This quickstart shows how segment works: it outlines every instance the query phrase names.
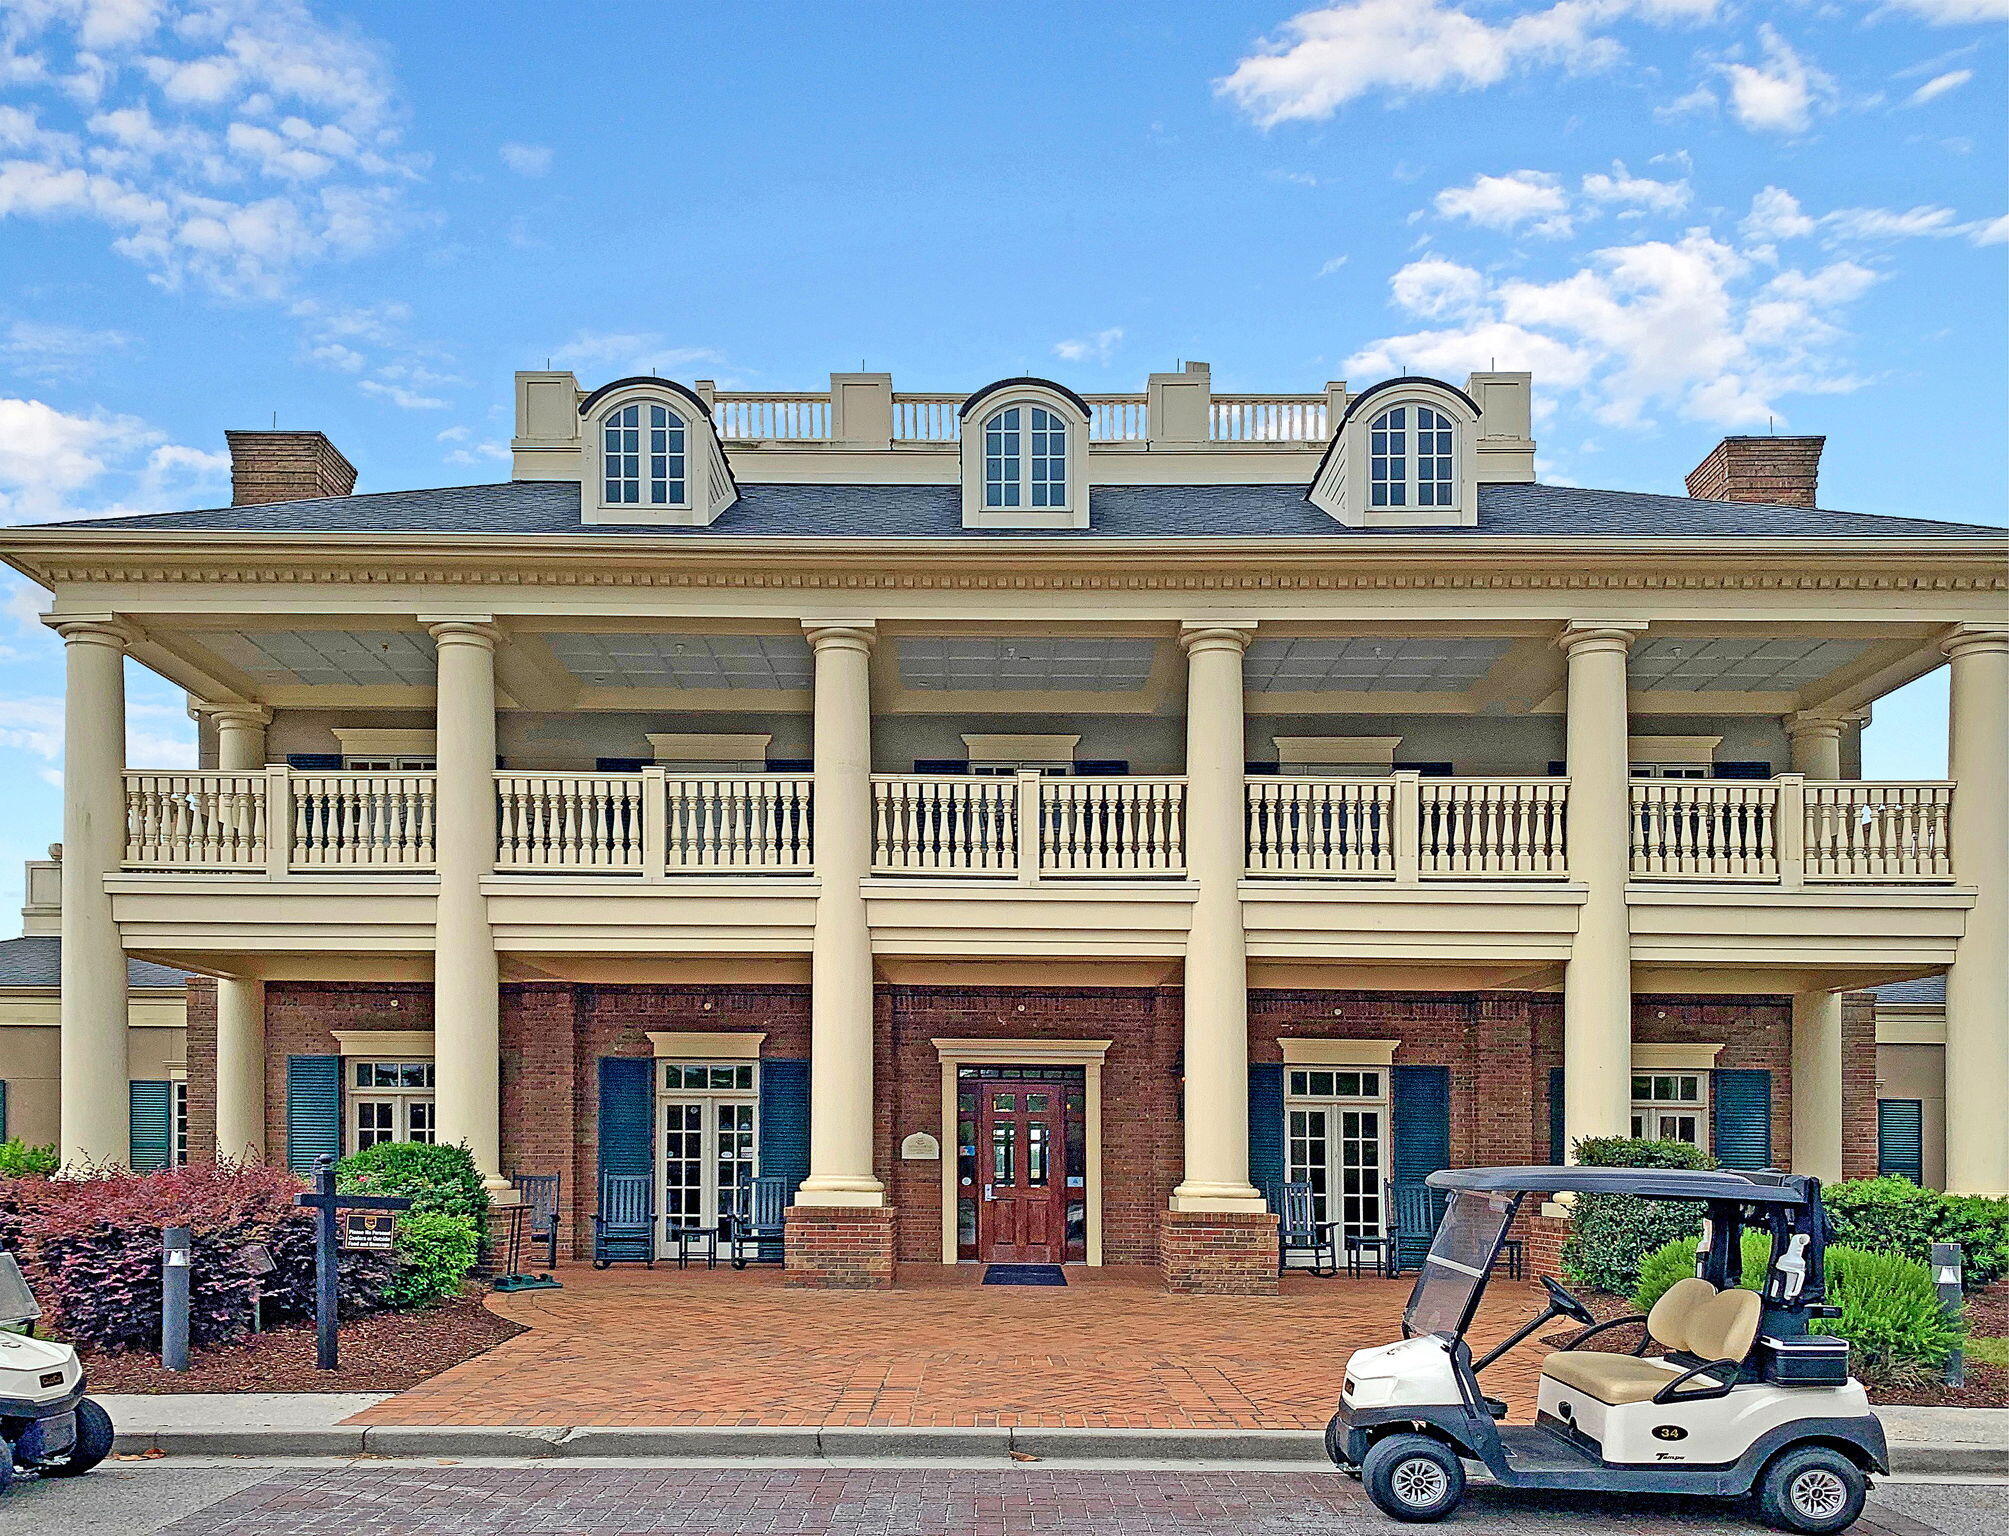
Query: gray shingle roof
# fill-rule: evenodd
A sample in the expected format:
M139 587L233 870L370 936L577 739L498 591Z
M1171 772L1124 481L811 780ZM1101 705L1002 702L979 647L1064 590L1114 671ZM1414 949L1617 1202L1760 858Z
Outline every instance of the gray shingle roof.
M60 986L60 937L52 935L30 935L0 942L0 987L40 987L55 988ZM127 964L127 986L138 988L165 988L182 986L189 978L187 973L142 960L128 958Z
M1945 1006L1946 976L1941 974L1902 982L1887 984L1871 989L1879 1002L1897 1005L1928 1005Z
M1478 525L1470 530L1346 529L1310 503L1297 485L1108 486L1092 489L1089 530L966 530L961 526L960 489L955 485L753 484L707 529L582 526L576 483L524 481L100 519L57 526L112 530L522 534L594 534L656 538L753 537L1185 538L1200 537L1384 537L1405 532L1574 538L1643 537L1850 537L1937 538L2003 534L1999 527L1532 484L1480 486Z

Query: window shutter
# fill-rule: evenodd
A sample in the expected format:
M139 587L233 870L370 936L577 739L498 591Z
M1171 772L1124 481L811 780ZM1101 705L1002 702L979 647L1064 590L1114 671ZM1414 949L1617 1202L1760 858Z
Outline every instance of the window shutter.
M287 1057L286 1094L286 1166L297 1172L311 1172L316 1158L323 1153L341 1154L341 1057L296 1055Z
M341 753L294 753L286 755L286 763L289 768L311 771L340 771L344 765Z
M1415 772L1422 776L1439 777L1448 777L1454 774L1454 764L1450 762L1422 761L1420 762L1396 762L1391 765L1393 771Z
M1769 762L1747 761L1719 761L1712 764L1712 777L1716 779L1769 780L1772 776L1772 766Z
M1450 1160L1450 1068L1442 1066L1397 1065L1391 1068L1392 1178L1397 1185L1421 1185L1428 1174L1447 1167Z
M1267 761L1265 762L1248 762L1244 764L1244 770L1245 776L1272 776L1280 774L1281 766L1278 761Z
M1248 1070L1249 1180L1275 1210L1278 1206L1279 1190L1286 1177L1284 1139L1285 1132L1284 1067L1281 1063L1250 1063Z
M171 1159L173 1125L171 1085L165 1081L136 1080L129 1083L129 1115L130 1167L136 1172L151 1172L167 1168Z
M1567 1160L1568 1152L1565 1113L1565 1068L1552 1066L1548 1073L1548 1128L1549 1160L1552 1165L1562 1166Z
M8 1113L7 1084L4 1079L0 1079L0 1143L10 1139L8 1129Z
M1714 1154L1723 1167L1752 1170L1772 1167L1771 1087L1772 1072L1758 1069L1716 1069L1712 1074L1712 1138Z
M794 1191L809 1171L809 1061L796 1059L761 1060L759 1071L759 1173L763 1176L777 1176L787 1179L788 1203L793 1204ZM954 1126L944 1129L943 1141L954 1142Z
M766 763L766 771L777 773L808 773L813 771L814 766L813 759L769 758Z
M1076 776L1127 776L1130 772L1130 763L1126 760L1078 760L1075 765Z
M602 1057L599 1062L598 1166L601 1175L650 1174L654 1173L653 1138L654 1086L655 1062L649 1058Z
M1922 1185L1923 1116L1922 1101L1914 1099L1878 1099L1878 1176L1897 1176Z
M1549 776L1567 776L1567 763L1561 760L1550 760L1547 765L1547 772Z
M595 762L595 770L599 772L636 772L653 765L651 759L627 757L596 757Z
M916 759L913 772L929 774L965 774L969 772L969 764L967 759L936 760L932 759Z

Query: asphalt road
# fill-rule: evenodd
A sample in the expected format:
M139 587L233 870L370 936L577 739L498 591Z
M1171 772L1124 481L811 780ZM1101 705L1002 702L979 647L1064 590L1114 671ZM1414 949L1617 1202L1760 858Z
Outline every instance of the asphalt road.
M1382 1519L1350 1481L1320 1472L1026 1469L691 1467L390 1462L294 1463L113 1462L83 1480L19 1484L0 1504L0 1531L46 1536L482 1536L622 1536L626 1533L695 1533L699 1535L996 1536L1027 1531L1049 1536L1315 1536L1416 1530ZM1511 1495L1477 1488L1445 1531L1589 1536L1593 1533L1740 1532L1760 1529L1719 1506L1671 1499L1599 1500ZM1857 1536L2000 1536L2009 1517L2009 1481L1953 1484L1887 1482L1874 1495Z

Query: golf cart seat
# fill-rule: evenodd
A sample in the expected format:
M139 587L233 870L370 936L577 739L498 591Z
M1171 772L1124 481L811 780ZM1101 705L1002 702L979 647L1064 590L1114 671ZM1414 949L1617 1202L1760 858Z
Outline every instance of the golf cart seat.
M1694 1363L1730 1360L1743 1363L1755 1343L1763 1307L1756 1291L1733 1289L1718 1292L1709 1281L1692 1276L1676 1282L1660 1298L1645 1319L1648 1338L1672 1355L1685 1355L1688 1360L1654 1359L1584 1350L1558 1351L1545 1357L1542 1375L1612 1406L1650 1401Z

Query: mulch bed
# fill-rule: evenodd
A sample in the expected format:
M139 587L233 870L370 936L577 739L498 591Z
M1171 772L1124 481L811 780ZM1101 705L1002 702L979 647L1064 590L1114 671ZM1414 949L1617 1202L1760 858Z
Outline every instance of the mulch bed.
M188 1372L170 1373L161 1370L158 1355L84 1352L83 1360L92 1390L107 1393L335 1392L403 1391L526 1330L485 1308L480 1294L469 1294L427 1312L381 1314L343 1324L339 1333L339 1371L323 1373L314 1368L314 1331L311 1325L289 1325L251 1336L235 1344L195 1352Z
M1908 1406L2009 1407L2009 1367L1969 1362L1966 1367L1964 1384L1957 1389L1938 1381L1910 1387L1871 1383L1870 1394L1873 1404ZM2009 1337L2009 1279L1970 1294L1965 1305L1971 1334L1979 1337ZM1599 1321L1635 1314L1630 1299L1583 1291L1580 1298ZM1629 1353L1640 1343L1642 1329L1636 1326L1612 1330L1589 1341L1586 1347L1593 1351ZM1581 1329L1575 1325L1542 1337L1540 1342L1552 1349L1564 1349Z

